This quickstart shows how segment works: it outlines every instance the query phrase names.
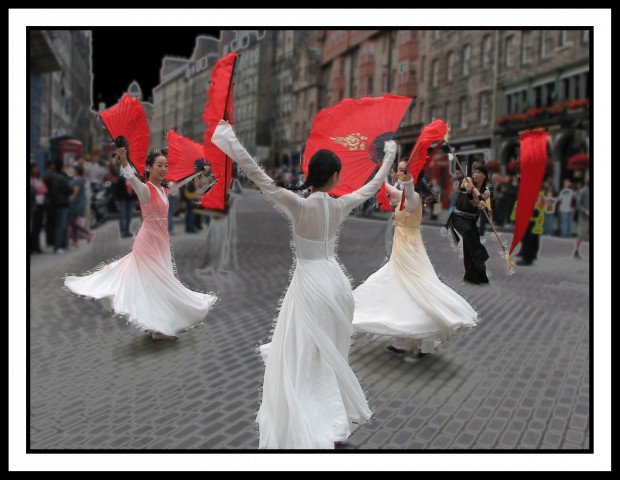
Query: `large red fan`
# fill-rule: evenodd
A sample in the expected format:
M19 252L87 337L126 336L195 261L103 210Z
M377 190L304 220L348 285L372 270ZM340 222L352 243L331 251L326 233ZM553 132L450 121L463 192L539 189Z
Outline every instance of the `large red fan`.
M313 154L321 149L331 150L339 157L342 163L340 183L329 193L336 196L348 194L362 187L376 171L381 164L384 156L383 148L385 142L392 139L413 99L391 94L387 94L381 97L369 97L356 100L346 98L334 106L322 110L316 115L305 149L302 168L307 176L309 162Z
M138 99L132 97L127 93L125 93L118 104L100 113L99 116L111 137L119 147L124 145L128 150L127 159L132 166L139 174L143 174L145 169L149 143L149 130L146 115Z
M168 145L168 158L169 164L167 178L175 182L179 182L197 173L203 172L204 164L204 153L203 146L189 139L177 134L174 130L170 130L167 135Z
M212 143L211 139L219 120L224 119L233 125L233 75L238 53L231 53L217 62L213 69L210 88L208 92L208 100L203 113L203 119L207 125L203 149L205 159L211 163L213 175L218 179L218 183L213 187L210 194L202 196L201 205L207 209L225 211L227 194L232 180L232 160L223 152Z
M522 239L529 225L530 219L538 196L545 172L547 156L547 148L548 132L543 129L537 129L520 133L520 152L521 176L518 193L515 223L512 244L509 253L510 254ZM507 264L510 264L509 259L507 256Z

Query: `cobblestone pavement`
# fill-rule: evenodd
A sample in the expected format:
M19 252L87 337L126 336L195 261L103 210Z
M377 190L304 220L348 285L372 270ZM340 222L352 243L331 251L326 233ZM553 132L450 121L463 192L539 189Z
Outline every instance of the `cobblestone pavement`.
M130 252L132 239L120 239L116 222L110 221L98 229L93 243L62 255L48 254L30 258L30 449L41 450L257 449L258 433L254 423L264 367L254 349L268 337L278 303L287 285L292 261L288 221L255 191L245 190L237 206L237 267L218 277L200 270L204 263L206 233L184 234L182 219L176 225L172 241L179 278L191 289L218 292L220 298L203 327L182 334L176 342L153 342L148 336L113 316L103 303L76 297L61 287L65 273L83 273L103 261ZM431 261L442 280L468 299L480 314L480 324L472 333L422 359L393 357L384 350L385 340L354 344L349 359L367 394L374 415L371 423L358 429L340 450L366 449L449 450L589 449L590 445L589 259L576 260L572 257L573 239L543 238L539 260L532 267L519 267L514 275L507 275L495 238L487 234L491 285L478 286L462 283L462 262L438 227L426 225L422 232ZM385 221L349 218L341 233L339 256L357 286L383 263ZM133 230L137 232L139 217L133 219Z

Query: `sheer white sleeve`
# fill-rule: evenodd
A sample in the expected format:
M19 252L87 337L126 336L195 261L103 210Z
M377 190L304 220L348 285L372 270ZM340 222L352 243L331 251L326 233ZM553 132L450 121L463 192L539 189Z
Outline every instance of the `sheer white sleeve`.
M420 200L420 196L414 189L413 183L413 179L408 180L410 181L400 182L404 187L405 199L405 212L409 213L413 212L417 207Z
M150 191L147 185L139 180L134 174L133 170L129 164L121 169L124 177L128 180L131 186L136 193L141 203L147 204L150 198Z
M385 154L382 166L371 181L359 189L349 194L343 196L339 198L344 210L349 211L372 196L378 191L388 174L395 156L395 152L389 152Z
M400 200L403 192L399 190L395 187L391 185L386 181L384 182L385 184L386 190L390 199L396 200Z
M235 161L238 165L247 175L261 190L265 195L273 201L293 220L300 218L301 214L302 198L295 193L286 189L277 186L271 178L259 167L255 161L239 142L231 126L227 124L217 126L212 138L212 142L225 153Z

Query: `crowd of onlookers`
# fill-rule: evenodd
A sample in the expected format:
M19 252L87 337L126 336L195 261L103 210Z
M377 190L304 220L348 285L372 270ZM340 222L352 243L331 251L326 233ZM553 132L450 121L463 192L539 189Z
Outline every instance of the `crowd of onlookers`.
M56 253L62 253L69 248L78 248L81 239L89 243L93 237L92 228L106 220L109 213L118 213L120 237L133 237L131 226L132 217L139 207L136 194L122 175L114 158L91 163L80 156L70 165L65 165L60 159L46 163L45 173L41 175L39 163L30 161L30 254L43 254L42 241ZM541 193L541 199L545 205L543 235L553 235L567 238L579 235L579 217L585 209L580 207L581 199L585 185L581 181L564 180L563 187L559 192L554 189L550 178L545 178ZM514 207L518 197L519 177L513 174L505 175L493 174L490 184L492 190L491 217L494 224L501 227L514 222ZM197 213L196 194L191 183L170 196L169 221L169 232L173 233L175 216L185 213L185 232L194 233L202 229L203 220L208 223L209 217ZM303 185L304 177L300 167L283 166L268 168L266 173L279 185L288 188ZM377 200L373 197L351 212L360 216L370 216L377 212ZM458 171L453 178L453 186L449 203L449 211L454 207L461 177ZM435 220L441 209L441 203L425 204L424 214ZM441 189L428 178L428 189L437 195L441 194ZM237 177L242 185L250 184L243 171L237 171ZM485 235L486 223L481 215L480 234Z

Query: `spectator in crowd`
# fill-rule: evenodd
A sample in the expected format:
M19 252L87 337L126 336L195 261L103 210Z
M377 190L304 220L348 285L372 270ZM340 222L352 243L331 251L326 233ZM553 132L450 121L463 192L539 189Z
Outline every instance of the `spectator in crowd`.
M55 227L56 222L55 219L55 209L52 201L51 194L53 189L55 165L53 160L49 160L46 164L43 179L48 191L45 200L45 228L46 244L49 248L54 246Z
M571 180L566 178L564 181L564 187L560 192L558 196L558 203L559 201L558 209L560 229L560 236L566 238L571 236L573 228L572 228L574 212L575 196Z
M48 189L44 181L40 176L39 164L35 161L30 161L30 187L32 195L31 200L31 231L30 254L37 254L43 253L40 244L40 236L43 224L45 209L45 202Z
M131 230L131 222L137 196L132 187L128 179L124 176L118 176L118 177L115 183L115 196L118 206L119 231L121 238L129 238L133 237Z
M66 172L66 167L61 159L54 160L55 170L52 176L52 187L50 190L51 201L54 209L55 217L54 246L54 252L58 254L64 253L68 243L67 235L69 208L71 197L73 190L70 183L70 179Z
M90 243L93 237L93 233L83 225L85 207L87 202L85 181L84 176L84 168L79 164L74 165L74 175L72 183L72 187L73 191L70 197L69 212L69 230L71 231L72 247L78 247L78 231L86 236L88 243Z
M589 242L589 232L590 220L589 216L590 204L589 181L589 175L586 173L585 184L578 192L576 204L576 209L578 212L578 229L574 255L574 258L578 259L582 258L579 252L582 242Z

